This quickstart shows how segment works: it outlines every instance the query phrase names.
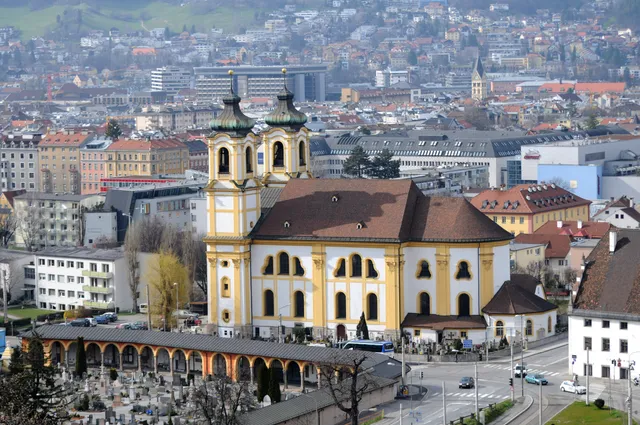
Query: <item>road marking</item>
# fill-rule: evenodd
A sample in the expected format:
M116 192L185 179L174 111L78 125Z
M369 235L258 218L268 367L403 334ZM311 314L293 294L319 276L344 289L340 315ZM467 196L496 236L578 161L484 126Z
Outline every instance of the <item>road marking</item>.
M503 397L503 399L507 399L511 397L510 396L507 396Z
M564 357L560 359L553 362L546 364L548 365L552 365L558 363L562 361L566 361L568 358L568 356Z
M488 394L484 394L479 396L480 398L484 398L488 396Z
M449 394L445 394L448 396L451 396L455 393L447 393Z

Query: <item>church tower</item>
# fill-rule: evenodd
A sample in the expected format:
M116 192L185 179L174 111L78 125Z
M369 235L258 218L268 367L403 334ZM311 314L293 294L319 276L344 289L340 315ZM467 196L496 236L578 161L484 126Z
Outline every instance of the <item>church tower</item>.
M272 127L263 133L264 153L264 172L262 183L267 186L284 186L289 179L296 178L308 178L312 177L310 170L309 131L304 125L307 120L306 115L297 110L293 103L294 94L286 87L286 69L283 68L283 88L277 96L278 102L275 110L265 117L265 123Z
M475 62L473 71L472 72L472 99L477 100L482 100L486 99L487 95L487 81L485 71L482 63L480 57L478 57Z
M209 264L208 271L209 321L219 337L239 335L251 336L250 256L250 241L248 236L260 217L260 182L255 178L257 137L252 131L255 121L244 115L240 108L240 97L234 93L232 79L233 72L229 71L231 88L229 93L223 98L224 110L210 125L212 132L208 139L210 181L205 189L207 193L208 231L205 239Z

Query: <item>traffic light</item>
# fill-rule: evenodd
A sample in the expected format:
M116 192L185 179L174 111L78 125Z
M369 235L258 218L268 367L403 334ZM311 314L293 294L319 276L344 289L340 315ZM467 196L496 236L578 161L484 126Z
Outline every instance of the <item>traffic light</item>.
M513 386L513 378L509 378L509 385L512 386Z
M420 379L423 379L424 377L424 373L422 370L420 373Z

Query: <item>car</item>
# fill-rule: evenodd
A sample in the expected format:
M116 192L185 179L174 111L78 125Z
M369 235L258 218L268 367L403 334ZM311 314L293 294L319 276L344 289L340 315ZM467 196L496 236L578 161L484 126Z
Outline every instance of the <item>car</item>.
M540 374L530 374L525 377L525 380L527 383L541 385L546 385L549 383L548 382L544 376Z
M521 374L522 372L522 376L526 377L527 375L527 369L526 364L520 365L521 364L516 364L514 371L515 377L520 378L521 378Z
M571 392L577 394L586 394L586 387L582 386L571 380L572 381L564 381L560 386L560 390L563 392Z
M92 318L86 318L89 322L90 327L96 327L97 325L97 320L95 318L91 317Z
M100 315L95 317L97 324L106 324L110 323L109 317L105 315Z
M459 388L470 388L468 389L474 388L475 385L474 378L470 377L462 377L459 383Z
M131 323L121 323L117 325L116 324L116 329L131 329Z
M114 322L118 320L118 317L116 313L114 312L106 312L102 314L108 317L110 322Z
M71 321L70 324L70 326L75 327L89 327L90 325L89 319L81 318L80 319L76 319Z
M198 316L197 314L189 312L190 311L184 310L177 310L172 313L172 316L179 318L177 319L197 318Z
M135 322L130 325L130 329L137 330L148 330L148 327L147 322L140 321L136 321L138 322Z

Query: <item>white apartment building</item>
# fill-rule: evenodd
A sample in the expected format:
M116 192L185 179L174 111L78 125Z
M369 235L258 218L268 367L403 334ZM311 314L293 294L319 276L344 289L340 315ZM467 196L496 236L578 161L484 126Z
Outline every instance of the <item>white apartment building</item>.
M183 89L189 89L191 86L191 73L189 70L176 67L161 67L151 72L151 91L163 91L174 95Z

